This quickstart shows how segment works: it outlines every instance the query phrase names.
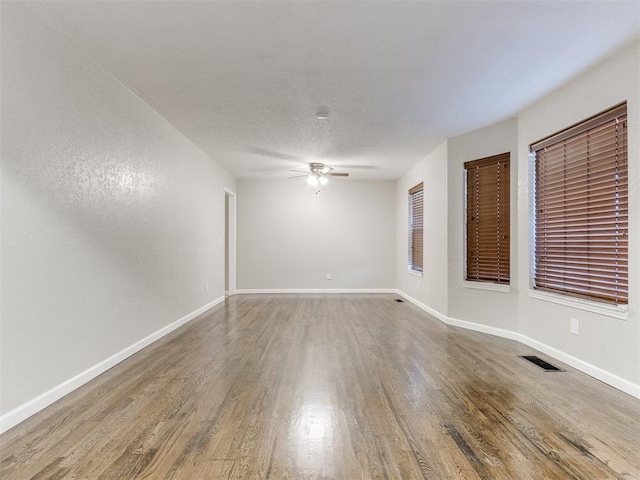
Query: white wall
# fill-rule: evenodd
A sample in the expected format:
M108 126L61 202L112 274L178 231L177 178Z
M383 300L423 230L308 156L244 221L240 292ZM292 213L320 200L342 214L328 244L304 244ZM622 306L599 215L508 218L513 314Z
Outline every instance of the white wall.
M515 331L518 327L517 248L517 170L518 165L517 150L517 134L518 124L516 118L469 133L449 139L448 148L448 179L449 277L448 292L449 316L456 319L464 319L493 327ZM510 270L511 286L509 292L478 290L479 282L464 282L465 274L465 200L464 163L470 161L507 152L511 152L510 171L511 179L510 204L511 208L510 259Z
M395 234L395 181L360 181L336 178L329 181L319 194L302 179L262 180L238 180L237 271L238 289L391 289L395 287L394 268ZM331 273L332 280L326 280L326 273Z
M2 4L2 48L1 279L2 293L0 413L12 411L184 316L214 301L224 294L224 248L217 240L224 237L224 187L235 188L234 179L151 109L75 47L47 27L23 3Z
M448 166L447 162L448 146L445 141L397 181L397 195L396 199L397 219L396 278L397 288L429 308L435 313L448 316L448 250L447 185ZM424 247L423 276L419 277L408 271L408 190L420 182L424 182Z
M636 42L524 112L517 122L509 121L445 141L396 182L370 182L336 179L316 197L302 182L268 180L235 182L232 177L105 71L43 24L21 3L2 4L2 98L0 292L0 416L8 413L224 295L224 186L238 191L238 288L247 289L400 289L446 320L457 319L514 333L514 337L539 343L606 379L640 386L640 216L636 210L640 202L640 45ZM630 200L630 302L626 321L529 297L529 203L528 144L626 99L629 111ZM472 291L461 286L463 253L462 162L516 148L512 173L518 174L512 231L512 292L507 293ZM407 189L423 180L425 187L424 277L415 277L407 272ZM569 318L580 319L580 336L569 334Z
M640 204L640 60L640 42L636 42L613 54L598 65L523 112L520 117L449 139L445 145L433 152L397 182L397 286L402 293L445 322L518 340L572 365L633 395L640 397L640 216L637 209ZM626 320L530 297L530 173L529 144L619 103L628 101L630 210L629 233L630 297ZM512 178L511 213L511 287L508 293L469 289L463 285L464 245L464 197L463 162L501 153L511 151ZM407 189L421 181L425 181L425 279L414 277L407 272ZM579 336L570 333L570 318L578 319L580 324ZM448 231L448 238L435 236L441 229Z
M535 105L522 114L519 121L519 199L518 214L519 262L520 268L518 281L519 291L520 332L525 335L640 386L640 329L639 325L640 279L640 104L640 43L636 42ZM528 171L528 145L537 140L624 101L628 101L629 183L629 264L630 268L629 287L629 312L626 321L530 298L528 293L530 273L529 266L529 189L531 184ZM580 336L569 334L570 317L580 320Z

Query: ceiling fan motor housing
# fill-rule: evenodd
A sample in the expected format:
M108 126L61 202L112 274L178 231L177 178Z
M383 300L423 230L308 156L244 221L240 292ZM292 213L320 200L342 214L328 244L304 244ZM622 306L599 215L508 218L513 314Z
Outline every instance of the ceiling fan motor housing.
M321 175L327 173L332 170L332 168L323 164L324 163L310 163L309 166L310 170L312 174Z

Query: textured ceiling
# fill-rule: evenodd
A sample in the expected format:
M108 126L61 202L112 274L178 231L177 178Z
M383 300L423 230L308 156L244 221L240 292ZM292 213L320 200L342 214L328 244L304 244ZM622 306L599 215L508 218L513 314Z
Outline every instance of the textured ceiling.
M311 161L321 161L350 172L353 178L395 179L421 159L444 139L511 117L640 34L640 2L446 1L401 2L389 1L284 1L234 2L148 1L71 2L57 1L32 4L34 9L194 142L238 178L290 176L289 170ZM328 106L329 119L319 121L315 116L318 106Z

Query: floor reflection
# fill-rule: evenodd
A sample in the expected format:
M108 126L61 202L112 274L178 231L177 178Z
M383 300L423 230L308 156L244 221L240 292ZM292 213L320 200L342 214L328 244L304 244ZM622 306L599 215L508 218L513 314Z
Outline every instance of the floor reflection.
M291 449L295 456L296 466L303 470L322 471L327 475L327 468L331 468L333 456L333 410L329 405L313 403L302 405L294 420L290 437Z

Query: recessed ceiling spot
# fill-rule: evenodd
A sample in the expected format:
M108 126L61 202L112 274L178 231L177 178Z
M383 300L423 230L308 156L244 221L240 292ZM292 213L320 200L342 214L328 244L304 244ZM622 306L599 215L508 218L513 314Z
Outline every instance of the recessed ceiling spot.
M328 107L324 106L319 106L317 110L316 117L319 119L327 119L329 115Z

